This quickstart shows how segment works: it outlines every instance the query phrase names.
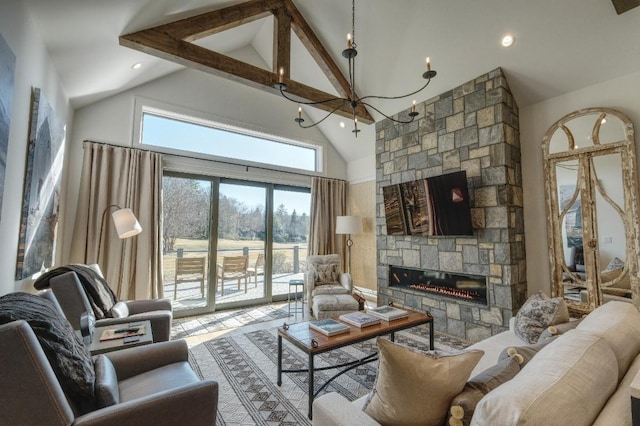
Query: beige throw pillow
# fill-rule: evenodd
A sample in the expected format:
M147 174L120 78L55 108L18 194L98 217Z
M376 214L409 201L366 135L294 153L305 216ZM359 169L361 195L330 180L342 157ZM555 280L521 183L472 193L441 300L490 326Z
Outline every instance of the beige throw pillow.
M374 388L363 408L366 413L382 425L442 425L448 412L451 400L462 391L471 372L484 353L480 350L464 351L450 354L439 351L422 352L399 345L383 338L378 338L379 358L378 374Z

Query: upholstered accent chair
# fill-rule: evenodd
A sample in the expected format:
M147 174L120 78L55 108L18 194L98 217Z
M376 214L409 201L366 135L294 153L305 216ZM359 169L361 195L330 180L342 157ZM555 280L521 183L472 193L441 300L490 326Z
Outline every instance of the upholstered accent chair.
M103 326L115 324L123 324L135 321L149 320L151 324L154 342L170 341L172 318L172 302L167 299L149 299L151 300L119 301L109 308L109 317L100 318L96 315L96 326ZM90 302L89 298L76 272L71 271L50 277L48 283L63 311L65 316L75 330L80 330L80 317L86 312L97 312ZM91 265L91 269L99 271L99 266Z
M25 320L18 320L0 326L0 372L3 396L0 400L0 410L3 424L38 425L148 425L169 424L192 425L215 425L218 399L218 383L212 380L200 380L189 365L187 344L182 340L159 343L122 350L99 356L94 359L96 401L93 409L80 411L63 389L61 378L57 376L32 328Z
M337 253L327 255L314 255L308 256L306 262L305 283L308 305L311 310L312 316L318 319L330 318L344 313L358 310L358 302L352 297L352 282L351 275L342 271L342 259Z

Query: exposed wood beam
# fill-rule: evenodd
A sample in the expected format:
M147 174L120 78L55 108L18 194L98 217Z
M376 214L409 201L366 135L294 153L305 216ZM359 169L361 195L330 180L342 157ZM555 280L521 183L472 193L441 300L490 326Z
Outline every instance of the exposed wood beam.
M119 41L121 45L137 50L189 67L246 84L271 93L280 93L273 85L278 81L278 73L281 66L284 70L284 81L287 86L287 94L302 101L320 102L337 97L290 79L291 29L294 31L341 97L351 98L349 83L306 21L291 0L251 0L243 3L137 32L121 36ZM263 18L270 14L274 14L274 69L270 72L196 45L193 41ZM338 107L337 114L350 118L354 116L350 104L339 101L320 103L313 106L326 111L331 111ZM355 112L361 123L371 124L375 121L363 105L358 105Z
M174 38L187 41L193 41L264 18L270 15L274 9L278 9L284 5L284 0L252 0L247 2L221 9L216 10L180 20L153 28L171 35Z
M279 70L282 68L284 77L290 80L290 63L291 41L291 19L284 7L279 9L274 13L275 19L273 43L273 69L274 73L279 74Z
M612 0L612 2L618 15L619 15L632 9L638 6L640 6L640 0Z
M176 39L165 33L153 29L149 29L120 37L120 44L166 60L245 84L272 93L281 93L274 87L279 78L276 73L270 72L191 43ZM287 85L287 95L314 102L335 98L335 96L292 80L287 79L283 80ZM335 112L342 116L350 118L354 115L349 104L342 105L340 101L314 105L319 109L330 111L339 106L341 107ZM368 115L363 106L359 106L357 110L359 121L370 124L374 121L361 118L363 111Z
M338 67L308 24L291 0L286 0L286 6L292 20L292 28L305 47L309 52L330 82L342 97L351 97L349 82L344 77Z

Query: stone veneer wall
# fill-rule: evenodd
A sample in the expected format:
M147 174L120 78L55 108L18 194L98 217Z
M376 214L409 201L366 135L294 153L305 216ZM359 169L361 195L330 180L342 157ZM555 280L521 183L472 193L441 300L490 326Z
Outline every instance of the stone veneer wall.
M526 299L526 271L518 110L502 70L499 68L418 105L419 119L409 124L399 124L387 119L376 123L377 188L376 215L378 304L385 304L389 302L422 311L429 311L434 317L436 330L475 342L508 328L509 320ZM384 186L461 170L467 171L475 235L459 237L387 236L382 191ZM488 306L480 305L388 286L388 265L488 276ZM399 113L402 118L409 110Z

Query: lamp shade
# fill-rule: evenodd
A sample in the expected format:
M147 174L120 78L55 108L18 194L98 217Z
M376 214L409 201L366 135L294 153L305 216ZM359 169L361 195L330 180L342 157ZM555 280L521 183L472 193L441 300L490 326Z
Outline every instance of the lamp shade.
M337 216L336 225L336 234L358 234L362 232L362 220L360 216Z
M118 236L122 239L128 238L136 235L142 232L142 228L137 219L130 208L125 208L114 211L112 214L113 221L115 225Z

